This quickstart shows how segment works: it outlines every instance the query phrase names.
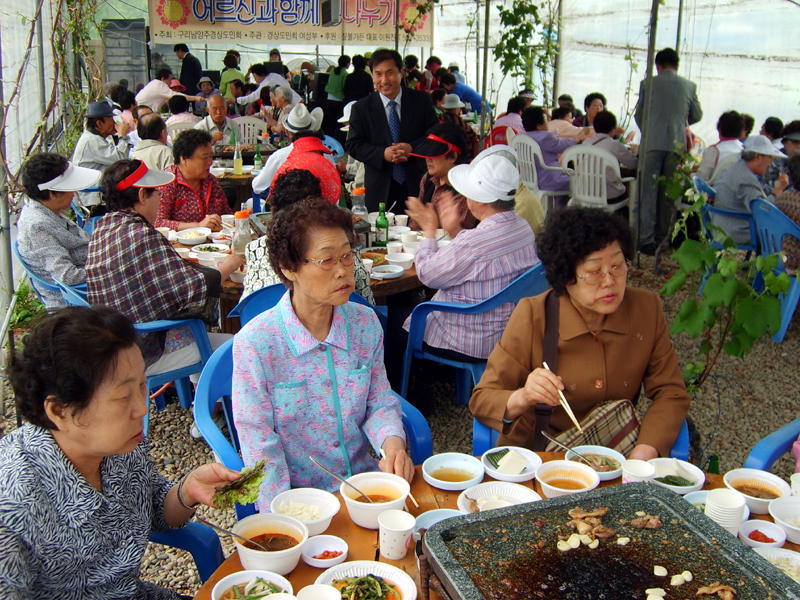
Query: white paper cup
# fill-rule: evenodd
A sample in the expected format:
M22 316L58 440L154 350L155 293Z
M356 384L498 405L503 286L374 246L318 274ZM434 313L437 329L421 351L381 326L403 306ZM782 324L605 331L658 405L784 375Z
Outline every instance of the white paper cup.
M402 242L393 241L387 243L387 255L397 254L402 252L403 246Z
M362 259L362 262L368 273L371 273L372 271L374 261L371 259Z
M414 255L417 253L419 246L419 242L415 242L411 243L403 243L403 252L409 254Z
M639 482L651 482L655 474L655 466L645 461L633 459L634 460L626 460L623 466L622 483Z
M407 226L408 221L409 217L406 215L395 215L394 220L395 218L395 224L398 226Z
M793 496L800 496L800 473L794 473L790 478L791 487Z
M164 237L168 238L170 229L169 227L159 227L155 229L160 232Z
M413 231L409 231L401 233L401 239L403 243L415 243L419 242L419 237L417 232Z
M235 226L235 216L233 215L222 215L221 217L222 223L224 226L232 228Z
M185 259L188 258L190 251L188 248L174 248L174 249L181 257Z
M380 552L383 557L392 560L400 560L405 557L412 540L412 534L416 519L408 513L401 510L390 510L382 513L378 518L379 528Z
M740 493L736 491L728 489L716 489L709 491L706 502L705 514L720 525L735 535L738 533L738 529L744 519L745 503L745 497ZM737 528L735 533L732 528Z

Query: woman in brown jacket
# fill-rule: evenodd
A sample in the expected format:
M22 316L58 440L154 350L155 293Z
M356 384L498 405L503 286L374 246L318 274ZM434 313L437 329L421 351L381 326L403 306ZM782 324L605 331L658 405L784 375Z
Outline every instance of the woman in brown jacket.
M633 248L630 227L620 218L601 209L573 208L549 215L543 234L537 237L537 251L553 289L539 296L523 299L512 314L502 338L489 357L486 372L473 393L469 408L477 420L501 432L499 445L533 446L536 415L532 407L541 402L554 407L548 433L555 436L573 426L558 400L561 389L579 422L598 404L607 400L629 399L635 403L643 384L645 395L654 400L642 420L639 438L629 457L647 460L661 455L667 457L689 409L689 399L658 294L625 286ZM557 374L542 368L546 297L558 293L559 321Z

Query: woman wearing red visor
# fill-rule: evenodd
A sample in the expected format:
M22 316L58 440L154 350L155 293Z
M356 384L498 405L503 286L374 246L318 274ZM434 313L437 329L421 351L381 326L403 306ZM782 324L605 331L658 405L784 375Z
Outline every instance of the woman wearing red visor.
M433 203L439 213L442 207L442 202L452 197L460 216L460 229L474 229L477 225L477 220L467 208L466 198L459 194L448 182L448 174L454 166L467 163L467 152L468 146L466 137L458 127L451 123L442 123L431 128L427 137L411 154L420 157L425 158L428 172L421 179L419 199L423 204ZM453 237L458 232L447 232ZM412 226L417 224L412 221Z

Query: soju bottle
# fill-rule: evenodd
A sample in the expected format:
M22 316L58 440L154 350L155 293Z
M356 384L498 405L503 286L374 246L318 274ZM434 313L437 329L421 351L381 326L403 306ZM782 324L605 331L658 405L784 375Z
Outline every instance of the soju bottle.
M263 159L261 151L261 144L256 144L254 159L254 170L258 171L262 169L263 165Z
M376 229L375 246L386 246L388 241L388 233L389 223L385 213L386 209L385 203L379 203L379 215L375 222Z

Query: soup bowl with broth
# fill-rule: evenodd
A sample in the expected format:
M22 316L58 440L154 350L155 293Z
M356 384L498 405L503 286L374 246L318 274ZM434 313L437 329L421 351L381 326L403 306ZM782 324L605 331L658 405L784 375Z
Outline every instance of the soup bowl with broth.
M483 482L484 472L483 462L474 457L460 453L451 452L431 456L422 464L423 479L431 486L448 491L461 491Z
M566 460L556 460L543 463L536 471L536 478L539 482L546 498L552 498L591 490L597 487L600 481L598 473L590 467L584 464Z
M347 508L350 517L353 522L363 528L376 530L379 528L378 519L381 513L387 510L401 510L410 491L410 485L405 479L391 473L375 472L369 472L354 475L346 480L352 484L372 499L373 503L366 501L352 488L342 483L339 490Z
M282 575L290 573L297 565L301 556L302 549L309 536L307 527L300 521L288 516L272 513L259 513L247 517L239 521L233 528L233 532L260 543L266 542L278 549L268 552L248 547L243 541L233 537L241 562L245 569L253 569L270 571Z
M744 495L746 504L753 514L767 514L771 503L775 498L791 496L791 487L782 479L771 473L752 468L739 468L727 472L724 477L725 485L730 489L735 490Z

